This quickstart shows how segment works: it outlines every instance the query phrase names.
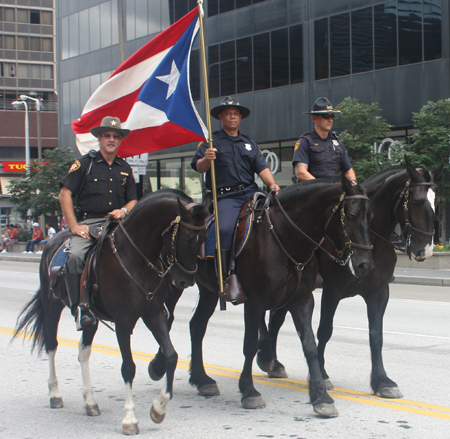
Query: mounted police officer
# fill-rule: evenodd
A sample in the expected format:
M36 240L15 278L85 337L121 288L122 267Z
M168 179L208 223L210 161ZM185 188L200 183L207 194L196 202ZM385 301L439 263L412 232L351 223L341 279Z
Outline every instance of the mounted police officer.
M230 254L232 247L232 240L238 216L243 205L251 199L254 193L259 191L254 179L254 173L259 175L264 183L271 189L280 190L257 144L239 131L240 122L250 115L250 110L231 97L226 97L220 104L211 110L211 116L221 121L222 129L213 133L213 148L209 148L209 143L204 143L199 146L192 160L191 165L193 169L201 173L206 173L206 187L211 190L211 176L210 169L211 163L214 159L218 202L222 264L224 265L225 289L227 300L235 304L241 303L247 299L239 284L235 275L227 276L229 272L228 268L234 260L234 255Z
M69 255L66 265L65 280L72 312L76 319L78 331L97 322L90 310L83 305L79 306L80 288L80 281L85 262L85 257L94 240L89 235L89 226L101 226L110 214L114 220L122 220L136 204L137 200L136 186L131 167L122 159L116 156L117 151L122 139L129 134L131 130L121 129L121 122L118 118L108 116L102 120L101 125L90 130L91 134L98 138L100 148L98 152L92 151L73 163L68 173L60 182L61 188L59 198L62 210L72 235L70 242ZM72 197L76 197L77 213L74 208Z
M338 139L334 134L330 132L336 115L342 112L334 110L332 105L328 99L324 97L320 97L314 102L311 112L304 114L311 114L315 125L315 129L309 133L303 134L295 145L293 157L293 164L296 171L296 176L299 181L303 181L318 178L329 178L338 179L341 171L352 183L356 184L356 176L344 145Z

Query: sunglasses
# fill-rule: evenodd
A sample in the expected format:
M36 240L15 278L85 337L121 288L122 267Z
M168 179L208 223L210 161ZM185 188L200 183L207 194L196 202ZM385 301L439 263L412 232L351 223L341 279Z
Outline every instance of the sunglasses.
M121 139L121 136L117 134L113 134L107 133L106 134L102 134L102 137L107 139L112 137L115 140Z
M328 119L332 118L330 119L335 120L335 114L321 114L320 116L324 119L328 120Z

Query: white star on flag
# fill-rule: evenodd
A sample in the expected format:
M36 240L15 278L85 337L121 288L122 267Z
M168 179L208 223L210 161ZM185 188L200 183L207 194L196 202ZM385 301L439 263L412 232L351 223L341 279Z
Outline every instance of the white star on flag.
M169 75L161 76L157 76L156 78L168 84L168 89L167 93L166 100L175 92L178 82L180 76L180 72L179 72L174 60L173 59L172 64L171 71Z

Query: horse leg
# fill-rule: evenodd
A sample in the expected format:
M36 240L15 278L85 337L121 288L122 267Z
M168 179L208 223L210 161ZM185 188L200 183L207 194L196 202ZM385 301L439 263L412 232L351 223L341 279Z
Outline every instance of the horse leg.
M364 298L366 302L369 322L369 334L371 354L372 365L371 382L371 386L375 394L377 393L384 398L402 398L403 396L396 383L389 379L384 368L382 356L383 338L383 319L385 311L389 298L389 286L385 285L375 294L373 293Z
M137 420L135 416L135 407L132 392L132 385L135 375L136 367L132 357L130 341L130 337L132 332L132 327L116 321L116 335L119 345L122 357L122 366L121 370L123 379L125 384L125 409L126 415L122 422L123 433L127 435L138 434L139 430Z
M284 365L278 361L276 349L277 343L277 338L280 330L285 320L287 310L284 308L275 310L270 311L269 324L269 329L266 328L264 314L262 318L260 328L259 348L256 359L257 363L261 370L268 373L269 378L288 378Z
M294 323L300 338L308 366L310 379L309 382L309 389L310 399L313 406L313 410L318 414L324 417L337 417L338 413L335 407L333 399L327 394L325 383L322 376L318 360L318 353L311 324L314 301L312 293L309 298L300 305L296 305L294 308L289 310L293 318Z
M161 391L159 398L153 401L152 407L150 413L151 419L156 423L161 423L164 419L166 412L168 402L173 398L173 385L174 375L178 359L178 355L174 348L169 335L170 326L168 323L167 318L164 312L160 312L155 315L145 315L143 318L145 324L150 329L160 346L160 350L164 353L166 376L166 389Z
M166 366L164 354L160 346L158 351L153 360L149 363L148 370L149 375L152 380L158 381L163 378L166 372ZM169 289L165 304L169 313L168 326L169 332L174 320L174 310L177 303L184 290L175 288L173 285L166 281Z
M58 344L57 337L57 331L61 313L64 307L63 305L62 305L53 310L46 309L45 314L46 318L45 327L45 347L49 362L49 374L48 383L50 402L50 407L56 409L64 406L62 397L60 393L56 374L55 359Z
M261 394L255 389L252 374L252 363L258 349L258 332L261 319L264 313L260 305L249 301L244 304L245 333L244 338L244 354L245 358L244 365L239 381L239 389L242 394L241 403L244 408L249 409L263 408L267 405L261 396Z
M98 327L98 321L95 327L84 329L79 345L79 352L78 359L81 365L83 388L83 395L85 402L86 414L89 416L96 416L100 415L100 410L97 403L94 398L90 375L89 360L90 359L92 342Z
M218 299L218 294L210 291L206 287L199 285L200 298L195 312L190 322L191 346L190 384L197 387L199 394L203 396L219 396L220 392L215 381L207 375L204 368L203 359L202 344L208 322L216 307Z
M325 369L325 348L333 333L333 321L340 299L338 295L332 292L329 294L328 288L324 285L322 294L320 320L317 333L318 345L318 359L323 379L324 379L327 390L332 390L334 387Z

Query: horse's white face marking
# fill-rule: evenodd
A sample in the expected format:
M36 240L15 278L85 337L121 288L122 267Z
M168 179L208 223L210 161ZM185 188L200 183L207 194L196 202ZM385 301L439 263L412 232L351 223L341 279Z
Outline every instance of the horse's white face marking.
M427 193L427 198L430 204L433 211L434 213L435 211L435 192L430 188Z

